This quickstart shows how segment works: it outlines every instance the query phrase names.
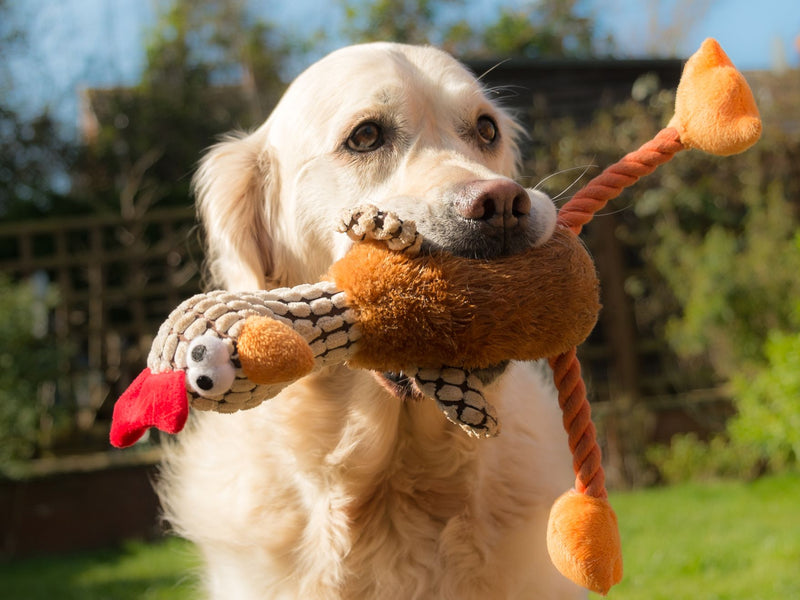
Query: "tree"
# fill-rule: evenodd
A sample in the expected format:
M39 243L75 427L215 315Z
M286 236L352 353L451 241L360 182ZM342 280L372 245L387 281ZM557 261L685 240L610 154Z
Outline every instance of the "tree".
M235 127L249 128L263 120L284 87L279 73L289 49L269 24L249 14L242 0L220 0L198 3L187 0L173 0L163 7L147 50L147 63L141 82L134 88L89 91L88 97L96 127L85 147L79 169L78 192L90 197L97 209L119 211L126 217L133 218L157 204L190 204L189 184L194 166L203 149L212 144L219 135Z
M453 7L463 4L463 0L388 0L343 0L342 4L345 14L344 36L355 43L385 40L413 44L437 43L436 31L443 25L444 13L447 7Z
M47 444L43 435L54 412L42 391L60 376L61 361L65 356L64 349L59 347L46 335L48 312L55 304L56 298L52 288L34 280L20 284L13 283L4 275L0 274L0 471L5 471L13 462L32 457Z
M466 7L464 0L344 0L345 20L344 34L350 41L357 42L388 40L416 44L429 43L441 46L455 55L468 58L521 56L535 58L587 57L610 47L610 38L601 42L597 40L595 22L580 0L546 0L532 1L517 9L503 8L495 21L484 24L475 24L472 20L460 17Z
M13 83L7 65L9 57L25 50L26 41L21 28L15 21L15 14L6 0L0 0L0 217L8 219L29 217L54 208L54 198L59 196L55 189L57 176L64 173L69 160L74 154L72 145L63 139L52 116L46 111L38 115L25 116L8 100Z
M528 58L587 58L599 52L604 52L608 49L597 45L595 20L580 6L584 3L579 0L540 0L516 9L502 8L498 19L479 34L481 46L476 49L476 53L497 56L520 56ZM602 42L606 45L610 45L610 38Z

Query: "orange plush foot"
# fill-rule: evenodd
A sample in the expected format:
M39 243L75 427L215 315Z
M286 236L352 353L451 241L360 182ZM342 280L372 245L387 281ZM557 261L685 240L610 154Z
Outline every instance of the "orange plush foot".
M244 374L254 383L263 385L288 382L293 381L309 373L314 368L314 357L311 349L303 337L290 327L272 318L255 316L248 318L243 325L237 344L239 358Z
M757 141L761 133L761 122L752 92L743 76L735 67L717 42L707 38L696 53L687 61L676 93L675 114L669 125L679 131L682 143L687 147L697 148L716 155L726 156L744 151Z
M616 515L607 500L571 491L562 495L554 504L551 510L547 535L547 544L551 559L560 572L574 582L590 590L605 595L622 577L622 563L621 546Z

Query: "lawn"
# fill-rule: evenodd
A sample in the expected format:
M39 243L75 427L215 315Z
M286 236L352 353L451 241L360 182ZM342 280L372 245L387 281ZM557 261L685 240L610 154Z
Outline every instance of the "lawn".
M611 600L766 600L800 598L800 475L783 475L748 483L732 482L684 485L612 494L612 501L620 520L625 566L625 578L607 597ZM0 564L0 596L5 600L185 600L197 598L195 572L198 560L192 546L179 540L169 539L155 544L132 542L116 550L77 554L70 557L33 559Z
M193 546L173 537L154 544L131 542L118 549L77 554L67 557L31 559L0 564L0 597L4 600L194 600L198 597L196 580L194 575L198 561Z
M692 484L613 495L611 500L620 522L625 570L624 580L608 594L609 600L749 600L800 599L800 474L759 479L749 483L730 482L707 484Z

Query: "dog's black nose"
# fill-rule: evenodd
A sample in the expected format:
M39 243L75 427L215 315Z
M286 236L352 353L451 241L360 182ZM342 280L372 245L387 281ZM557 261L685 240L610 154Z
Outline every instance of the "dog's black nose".
M487 180L480 180L466 183L456 196L455 207L459 214L468 219L482 221L493 227L500 229L506 229L516 226L520 217L528 215L531 209L530 197L524 188L510 179L499 178Z

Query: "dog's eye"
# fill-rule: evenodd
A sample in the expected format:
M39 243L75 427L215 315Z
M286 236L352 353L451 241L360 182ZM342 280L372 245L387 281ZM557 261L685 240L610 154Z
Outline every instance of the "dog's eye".
M476 127L478 135L482 143L488 145L495 141L498 135L497 127L495 121L489 116L484 115L479 117L477 121Z
M382 146L384 142L382 129L375 122L366 122L357 126L350 135L347 141L347 146L352 150L359 152L368 152L373 151Z

